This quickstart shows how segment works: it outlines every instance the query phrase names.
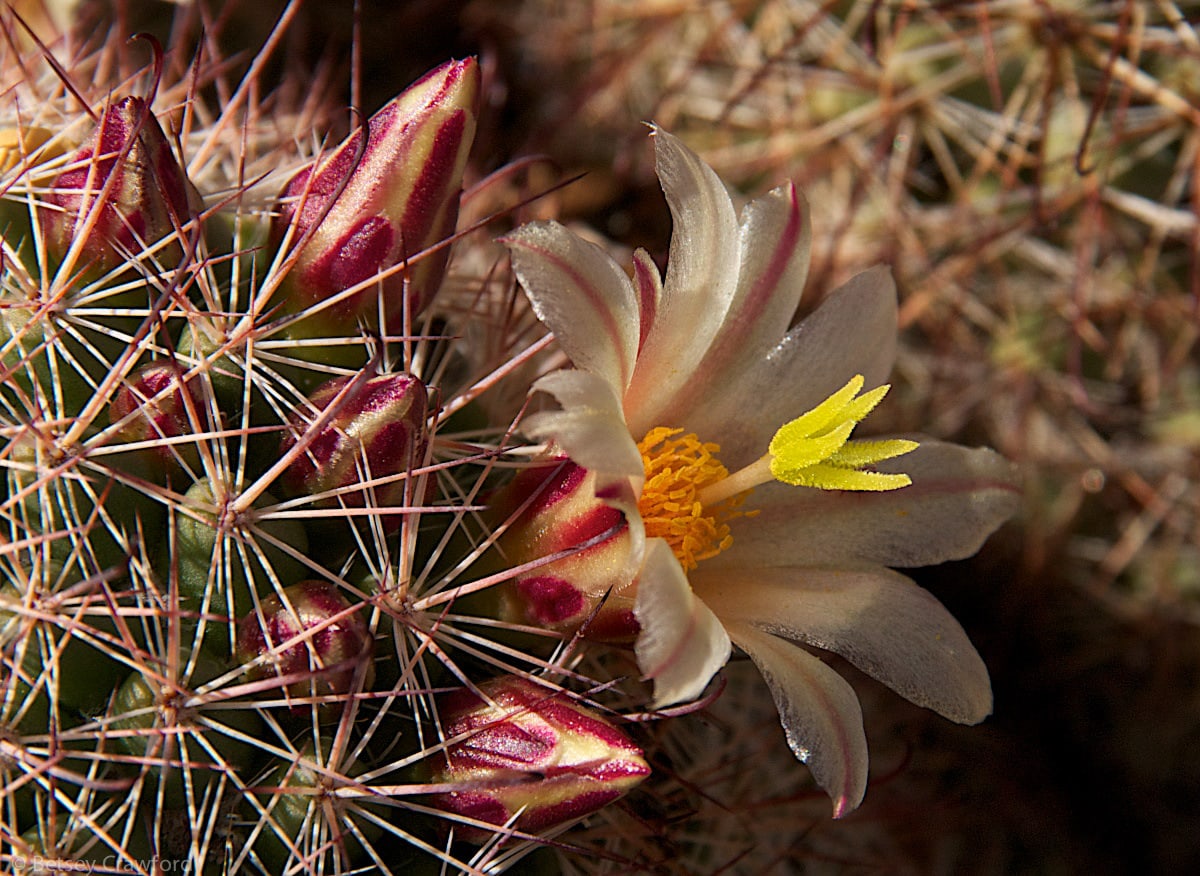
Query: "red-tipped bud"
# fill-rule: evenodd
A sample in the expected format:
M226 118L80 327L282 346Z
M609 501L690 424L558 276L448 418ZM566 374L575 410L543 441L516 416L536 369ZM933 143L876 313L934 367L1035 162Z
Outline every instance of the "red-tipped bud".
M113 395L108 408L110 422L115 426L115 437L119 443L160 442L146 448L162 465L173 465L181 451L194 451L194 445L168 443L162 440L194 432L191 416L202 411L189 385L183 382L182 369L172 361L159 361L137 368Z
M444 811L495 825L512 825L525 832L541 832L596 811L634 789L651 772L642 752L627 735L600 716L560 694L518 677L507 677L480 686L486 701L465 689L448 696L439 706L445 737L451 741L440 769L435 770L434 783L461 783L462 790L434 795L433 804ZM456 825L456 833L469 841L484 841L494 834L482 829Z
M385 480L404 473L420 463L426 443L427 390L423 383L412 375L401 373L378 376L356 383L360 378L337 378L318 387L310 397L311 411L293 419L292 431L284 437L282 454L302 441L304 449L282 475L282 486L293 495L318 495L339 490L345 491L322 497L316 503L330 508L341 502L358 508L367 504L368 491L373 498L369 505L381 508L404 502L405 479ZM368 487L345 489L381 479L385 479ZM325 416L332 406L332 417ZM324 421L323 427L313 426Z
M368 685L372 676L373 638L361 610L355 609L334 584L316 580L306 580L285 589L282 596L273 595L262 600L258 611L250 612L238 622L237 655L239 662L252 665L249 674L254 678L301 676L286 685L286 691L291 697L304 698L341 696L354 691L356 678L361 672L360 685Z
M565 632L581 631L589 639L618 643L632 642L640 629L633 612L636 584L620 580L618 572L626 562L630 548L628 529L621 512L595 497L595 475L565 460L524 471L496 497L492 507L499 522L509 523L497 546L508 564L516 568L565 551L569 555L544 565L535 565L508 580L502 589L501 612L505 620Z
M186 223L192 215L189 199L190 185L156 119L142 98L128 97L106 108L91 136L62 173L53 182L40 217L49 249L62 258L79 235L84 235L82 255L104 269L123 259L123 253L142 253ZM167 256L161 250L155 257L162 262Z
M414 257L453 233L456 225L463 171L475 131L480 72L474 58L447 63L427 74L369 119L366 147L358 130L333 152L292 179L282 194L280 209L273 228L273 238L279 241L290 223L294 241L307 237L289 277L285 307L293 313L311 307ZM376 326L380 311L394 327L404 306L404 288L412 314L421 309L439 286L448 253L445 249L421 258L382 282L383 307L375 284L326 308L314 319L311 331L341 331L363 322Z

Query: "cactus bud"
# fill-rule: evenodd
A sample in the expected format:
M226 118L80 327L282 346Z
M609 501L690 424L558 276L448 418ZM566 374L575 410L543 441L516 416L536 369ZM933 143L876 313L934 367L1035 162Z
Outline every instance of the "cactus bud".
M449 742L444 762L431 779L436 783L461 783L462 790L434 795L433 805L447 812L496 825L512 824L521 831L539 833L603 808L637 786L651 772L641 750L622 732L595 713L550 690L518 677L507 677L479 686L486 700L465 689L447 696L439 706L444 734ZM493 835L491 831L456 825L456 833L472 842L484 841Z
M550 563L534 567L508 580L502 588L500 614L505 620L563 632L580 631L589 639L614 643L631 643L640 629L633 614L634 584L615 582L615 572L624 566L629 550L629 535L621 512L595 497L594 475L571 462L559 461L522 472L497 496L493 504L498 519L509 523L497 546L508 563L516 567L564 551L580 548L577 552ZM596 538L598 543L579 547Z
M112 397L108 410L110 422L116 427L115 436L120 443L159 442L139 456L161 470L170 471L177 466L181 453L195 457L194 444L166 444L160 440L194 432L189 415L189 405L194 410L199 406L190 386L183 382L181 368L173 362L164 360L148 364L134 371Z
M83 255L103 269L123 261L122 252L140 253L185 224L191 216L190 197L191 188L158 122L142 98L128 97L106 107L93 133L68 167L53 182L39 217L50 251L61 258L68 252L78 234L88 235L82 245ZM167 260L164 252L155 254L159 261Z
M237 659L243 664L252 664L249 674L256 679L301 674L305 677L286 685L287 694L298 698L337 697L353 692L360 664L367 664L361 684L366 687L371 681L374 640L361 611L353 610L351 604L332 583L315 580L306 580L285 589L282 596L274 595L262 600L258 609L239 620L237 639Z
M445 64L429 73L375 114L369 121L365 148L357 131L330 154L292 179L282 194L279 214L273 229L273 239L280 240L287 226L292 224L295 241L308 236L289 276L287 310L298 313L413 257L453 233L456 224L462 175L475 130L479 74L474 58ZM397 323L406 298L412 314L420 310L438 287L446 260L445 248L390 276L383 284L384 306L379 306L377 288L369 287L322 311L309 332L351 330L362 320L374 326L381 311L389 323Z
M316 495L403 473L418 465L424 453L427 392L423 383L409 374L392 374L372 378L352 387L353 378L338 378L319 386L309 398L317 417L334 403L338 410L321 431L309 436L307 421L294 417L291 432L283 439L282 454L302 440L306 446L281 477L282 487L292 495ZM372 487L374 508L403 503L405 480L397 480ZM366 504L365 489L352 489L334 496L321 497L316 504L335 508L339 501L359 508Z

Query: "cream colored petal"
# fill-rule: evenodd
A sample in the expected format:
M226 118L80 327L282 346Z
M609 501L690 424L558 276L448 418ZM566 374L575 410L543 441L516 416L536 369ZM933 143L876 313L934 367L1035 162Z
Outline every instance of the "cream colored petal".
M710 680L728 661L731 649L729 638L721 624L706 605L693 595L687 579L668 545L660 539L648 539L634 610L641 630L635 644L635 653L644 677L654 681L654 706L661 707L694 699L702 693Z
M502 240L511 250L514 270L537 315L554 334L560 345L577 368L597 374L618 390L624 390L632 376L640 335L638 295L625 271L601 248L576 236L557 222L526 224Z
M633 282L638 294L640 323L639 352L649 334L659 308L662 294L662 280L657 267L649 253L640 248L633 253Z
M631 428L639 438L655 424L674 395L692 379L697 366L723 323L736 289L739 258L738 224L733 205L721 180L698 156L667 132L655 128L656 168L672 214L673 226L667 270L657 312L644 343L625 400Z
M853 688L832 669L804 649L746 624L734 622L726 625L735 644L755 662L768 685L776 704L789 746L800 760L807 764L817 783L833 799L834 817L840 817L858 807L865 793L868 775L868 753L860 706Z
M960 625L934 597L899 573L883 568L836 569L824 568L749 568L721 573L696 570L692 576L696 592L727 625L733 622L838 654L912 702L959 723L975 724L992 712L992 695L987 669Z
M704 372L695 379L706 388L684 417L673 423L721 445L721 459L732 471L761 457L777 428L813 408L844 385L856 374L864 375L868 390L887 382L895 356L897 315L895 286L889 270L880 266L860 274L830 294L826 300L774 347L763 352L763 358L735 376Z
M522 431L534 441L554 442L570 459L585 468L608 477L622 477L636 480L639 488L644 475L644 466L640 453L625 424L620 404L609 383L598 375L578 370L561 370L542 377L533 386L531 392L542 392L554 396L562 409L529 414L521 423Z
M746 505L760 511L756 516L734 521L734 548L706 562L714 568L739 568L751 557L772 565L836 565L848 562L865 562L896 567L918 567L964 558L975 554L989 536L1018 510L1020 502L1017 473L1012 464L992 450L970 448L929 440L908 454L878 464L879 471L908 473L913 484L890 492L866 493L836 492L774 484L755 489Z
M697 369L699 374L719 376L720 381L734 381L742 372L760 362L783 338L799 304L808 269L811 240L808 206L795 186L789 183L750 203L742 212L739 236L740 264L736 291L725 318ZM683 385L659 415L659 423L681 422L688 410L706 403L713 391L707 380L693 380Z

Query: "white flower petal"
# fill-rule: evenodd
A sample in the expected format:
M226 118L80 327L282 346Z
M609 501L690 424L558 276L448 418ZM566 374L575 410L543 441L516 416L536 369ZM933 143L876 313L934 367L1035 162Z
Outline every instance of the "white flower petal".
M694 699L701 694L711 679L728 661L731 650L729 638L721 624L705 604L695 597L681 568L666 542L659 539L647 539L644 566L640 574L634 612L641 629L634 646L637 661L645 677L654 681L654 706L661 707Z
M868 389L886 383L892 367L896 346L897 308L895 288L889 269L879 267L863 272L830 294L821 305L773 348L762 353L762 359L727 381L710 374L696 375L695 380L707 390L686 415L670 425L679 425L721 446L721 461L733 471L763 455L772 435L782 425L816 406L857 374L864 375Z
M639 248L633 253L633 281L639 297L640 328L639 351L648 336L657 314L662 294L662 283L660 274L649 253Z
M986 667L960 625L933 596L899 573L883 568L838 569L820 568L750 568L737 572L693 571L692 580L696 591L725 624L736 623L839 654L910 701L959 723L974 724L984 719L992 710L992 693Z
M734 547L706 563L712 568L740 568L749 556L771 565L835 565L847 562L863 562L896 567L916 567L965 558L977 552L989 535L1017 511L1021 499L1013 465L990 449L975 449L929 440L908 454L878 464L878 470L910 474L912 485L888 492L836 492L773 484L755 489L747 504L760 512L755 516L734 521Z
M697 366L697 374L719 376L720 382L735 381L742 372L758 363L784 336L800 301L808 268L811 245L808 205L792 183L780 187L749 204L742 212L739 239L741 260L736 291L724 320L702 361ZM690 409L706 403L713 393L710 380L693 380L682 386L659 416L657 423L680 423Z
M611 477L635 479L639 488L644 475L644 462L625 424L620 403L608 382L598 375L578 370L561 370L545 376L534 383L531 392L544 392L553 396L563 409L532 414L522 420L521 428L532 440L552 442L566 455L579 465L606 479Z
M576 367L601 376L618 391L624 390L632 375L640 336L638 294L622 268L601 248L576 236L557 222L526 224L502 240L511 250L514 270L538 317L545 323Z
M736 289L739 258L738 226L733 204L721 180L700 158L669 133L655 128L656 168L674 220L667 272L656 316L638 357L635 373L625 398L632 432L639 438L651 427L660 423L659 416L677 391L695 378L695 369L723 322Z
M859 701L852 687L832 669L800 647L744 624L728 624L728 631L734 642L755 662L768 685L776 704L789 746L800 760L806 763L817 782L833 799L835 817L840 817L858 807L865 793L868 774L868 754Z

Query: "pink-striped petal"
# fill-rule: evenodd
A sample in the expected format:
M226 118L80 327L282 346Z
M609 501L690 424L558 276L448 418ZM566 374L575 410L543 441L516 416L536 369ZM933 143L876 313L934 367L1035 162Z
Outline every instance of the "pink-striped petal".
M735 521L733 548L706 562L710 568L742 568L749 558L770 565L819 565L863 562L896 567L917 567L965 558L977 552L986 539L1019 509L1020 499L1016 468L997 453L985 448L972 449L935 441L925 441L912 453L877 464L880 471L908 473L914 483L894 491L869 493L825 491L773 484L755 489L747 506L759 510L756 516Z
M760 352L761 359L735 376L706 371L692 378L707 390L684 416L671 422L721 446L721 460L731 471L748 464L765 453L771 437L780 426L816 406L857 374L864 375L868 388L887 382L895 355L897 317L895 287L887 268L874 268L854 278L834 292L776 346Z
M713 391L712 383L736 381L741 373L758 364L783 338L799 303L807 274L811 244L811 231L807 206L794 184L787 184L752 202L743 210L739 237L740 265L737 288L723 323L696 371L703 379L693 380L682 386L661 414L658 422L681 422L689 410L706 404Z
M511 250L514 270L538 317L545 323L576 367L600 376L619 394L626 388L632 375L641 333L637 292L622 268L601 248L576 236L557 222L526 224L503 239Z
M803 649L747 624L729 623L727 629L734 643L750 657L758 667L774 698L789 746L800 760L808 765L817 783L833 799L834 817L840 817L858 807L865 793L868 775L868 753L860 706L853 688L831 668Z
M696 592L726 624L736 623L839 654L910 701L959 723L974 724L984 719L992 710L992 693L986 667L960 625L934 597L901 574L880 567L852 569L810 568L750 568L734 573L697 570L691 575Z
M738 228L734 207L723 184L710 167L672 135L655 128L656 168L674 221L667 270L660 305L639 356L637 368L625 399L631 427L638 437L661 422L659 418L677 391L696 378L695 369L720 329L737 288L739 253Z
M729 638L720 622L704 603L695 597L679 564L667 544L659 538L646 541L646 556L640 576L634 612L641 629L635 644L635 654L644 676L654 681L654 705L660 707L694 699L701 694L711 679L729 659L731 648Z
M639 351L647 338L656 316L662 295L662 281L657 267L648 253L643 249L639 249L634 252L633 280L638 293L640 322Z
M540 378L533 386L531 392L542 392L555 397L562 409L531 414L522 421L521 430L535 441L551 442L575 463L606 478L616 477L635 480L639 489L644 473L644 462L624 422L620 403L610 384L601 376L582 370L560 370Z

